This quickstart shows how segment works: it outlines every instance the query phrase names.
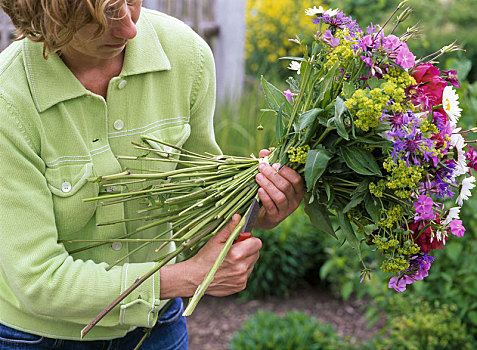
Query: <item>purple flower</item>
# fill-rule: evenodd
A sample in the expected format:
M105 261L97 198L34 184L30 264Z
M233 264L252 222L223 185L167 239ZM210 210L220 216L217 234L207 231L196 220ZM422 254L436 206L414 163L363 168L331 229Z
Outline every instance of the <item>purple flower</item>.
M435 141L425 138L422 133L418 132L415 126L412 127L409 133L403 137L397 133L389 133L390 136L394 137L398 137L393 143L393 148L392 156L394 160L401 159L405 160L408 166L410 163L410 159L412 159L415 165L421 165L420 158L419 160L418 155L423 157L424 162L429 162L432 160L435 166L438 161L435 155Z
M456 87L461 88L461 86L458 81L457 73L455 70L452 70L448 71L442 71L442 77L453 86Z
M450 225L451 233L456 236L458 237L462 237L464 235L465 231L465 229L462 224L462 220L455 219L451 221Z
M402 275L404 276L395 276L391 278L388 284L388 287L397 291L398 292L402 292L406 290L407 283L408 284L410 284L415 281L413 279L406 275Z
M323 41L333 47L339 46L340 40L339 38L334 38L332 33L331 30L327 29L324 33L322 37Z
M363 55L359 57L361 58L364 63L365 61L366 66L369 67L373 67L373 62L372 57L368 57Z
M416 222L422 220L430 220L434 219L435 215L433 208L434 204L432 198L425 195L420 195L417 202L414 205L416 212L415 218L414 218Z
M424 254L419 254L412 257L409 262L411 266L406 270L400 272L400 276L395 276L391 278L388 284L388 287L397 291L398 292L402 292L406 290L407 284L411 284L424 278L428 276L428 271L430 268L432 263L435 259L431 256Z

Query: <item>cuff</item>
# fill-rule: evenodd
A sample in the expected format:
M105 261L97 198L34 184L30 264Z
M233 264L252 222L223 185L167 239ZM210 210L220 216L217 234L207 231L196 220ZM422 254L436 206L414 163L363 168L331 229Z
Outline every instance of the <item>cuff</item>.
M126 297L120 304L120 315L119 323L123 325L152 328L157 321L158 312L163 303L160 300L160 277L158 271L139 286ZM156 263L142 263L140 264L124 264L122 267L122 273L121 294L131 286L136 280L155 267Z

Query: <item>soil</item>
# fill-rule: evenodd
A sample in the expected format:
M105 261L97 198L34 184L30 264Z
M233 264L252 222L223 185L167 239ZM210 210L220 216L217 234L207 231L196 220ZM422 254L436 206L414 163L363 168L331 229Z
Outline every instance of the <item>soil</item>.
M350 336L350 341L355 342L371 338L383 325L383 320L380 320L370 329L364 316L367 302L363 300L353 300L343 301L334 297L330 291L317 287L309 287L288 298L281 298L275 297L264 300L254 300L246 302L239 301L237 296L222 297L222 298L206 296L202 299L191 316L187 318L190 341L189 350L226 350L228 345L236 330L240 329L242 323L250 316L254 314L259 310L270 311L282 315L289 311L295 310L302 311L322 322L326 322L332 325L341 336Z

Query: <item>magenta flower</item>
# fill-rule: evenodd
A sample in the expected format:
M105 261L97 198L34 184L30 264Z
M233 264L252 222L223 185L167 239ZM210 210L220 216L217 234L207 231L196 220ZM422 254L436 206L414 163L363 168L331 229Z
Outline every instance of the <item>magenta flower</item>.
M283 92L285 96L288 101L289 102L293 102L294 100L293 96L297 96L297 93L292 93L290 89L287 89L287 90Z
M453 86L456 87L461 88L461 86L458 81L457 73L455 70L452 70L448 71L442 71L442 77Z
M429 197L425 195L420 195L417 202L413 204L416 210L415 221L426 220L430 220L434 219L435 215L433 208L434 203L432 199L432 198Z
M450 225L451 233L456 236L458 237L462 237L464 235L465 231L465 229L462 224L462 221L457 219L455 219L451 221Z
M405 70L412 68L415 64L415 58L416 58L410 51L404 41L397 51L396 63L402 66L402 68L407 69Z
M391 51L395 51L399 48L404 44L399 38L394 35L389 35L384 39L384 43L383 45L384 49Z
M474 148L469 145L468 146L468 150L465 155L466 159L469 161L467 165L468 167L473 169L473 170L477 171L477 153Z
M339 45L340 41L340 39L338 38L334 38L332 34L331 30L327 29L324 33L324 34L322 38L324 42L329 44L330 46L335 47Z

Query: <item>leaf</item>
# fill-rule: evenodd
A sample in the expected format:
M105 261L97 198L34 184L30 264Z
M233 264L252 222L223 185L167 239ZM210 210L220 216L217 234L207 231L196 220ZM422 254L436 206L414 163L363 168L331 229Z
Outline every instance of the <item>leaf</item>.
M373 77L367 80L366 82L370 88L372 90L380 87L381 83L385 81L383 80L381 80L374 76Z
M292 107L290 103L286 98L283 92L270 83L262 76L262 86L264 93L266 99L271 109L277 112L283 104L283 112L289 116L291 115Z
M368 193L368 188L370 181L369 179L365 179L365 180L361 182L353 192L351 196L350 202L347 204L343 210L343 213L347 213L350 210L358 205L365 200L366 196Z
M308 151L306 159L305 170L305 180L309 191L313 188L318 180L326 169L328 163L331 158L331 153L324 149L314 149L309 151Z
M309 218L311 223L314 225L318 232L328 234L337 239L339 238L336 235L330 218L327 210L325 206L321 204L314 200L311 204L306 204L304 209Z
M351 247L357 251L359 257L361 258L360 243L355 234L352 226L350 222L348 217L341 211L337 211L337 216L341 229L345 236L347 241L350 245Z
M340 146L340 153L342 157L345 161L349 168L362 175L377 175L382 176L381 171L377 163L375 158L372 153L362 148L356 147L352 147Z
M370 216L374 223L378 223L380 219L380 215L381 207L380 208L379 203L369 192L365 199L365 206L366 210Z
M306 127L311 128L316 119L317 115L323 111L324 110L320 109L314 108L316 109L312 109L305 112L299 117L298 122L299 130L301 131L306 128Z
M346 98L351 98L355 91L355 88L353 84L346 82L344 82L343 85L343 92Z
M352 281L348 281L344 283L341 288L341 295L343 299L343 300L347 300L350 296L353 290L353 283Z
M338 134L346 140L349 140L348 132L346 131L346 127L344 123L344 114L347 110L346 106L344 105L344 101L339 97L336 98L335 109L335 113L334 117L329 119L328 124L330 126L333 122L334 123L337 129Z
M318 83L318 86L317 103L321 103L323 101L326 94L329 93L332 88L334 83L334 78L339 64L339 60L327 73Z

